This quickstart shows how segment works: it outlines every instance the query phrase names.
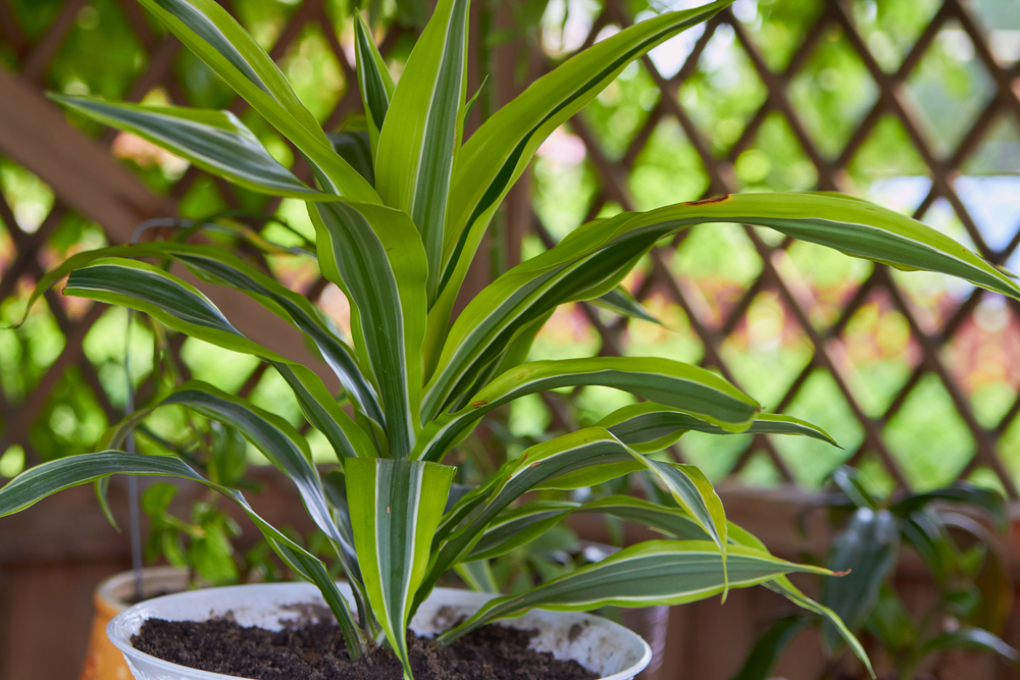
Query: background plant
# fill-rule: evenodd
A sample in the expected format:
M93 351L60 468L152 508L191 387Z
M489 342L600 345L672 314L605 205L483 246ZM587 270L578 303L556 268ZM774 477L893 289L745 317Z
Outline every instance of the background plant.
M574 231L554 247L505 273L472 300L451 326L451 311L471 261L500 202L547 136L615 80L633 59L726 7L726 1L651 18L596 44L543 77L461 143L466 110L467 1L440 2L395 86L365 26L356 20L358 68L374 183L343 158L274 63L219 5L209 0L144 1L144 5L299 151L313 169L317 186L306 185L275 160L241 121L224 111L114 104L90 97L53 96L79 113L140 136L248 189L305 200L316 231L316 263L352 304L352 339L346 343L310 303L225 248L164 241L103 249L74 256L39 282L36 297L69 273L65 294L131 307L184 334L267 361L291 387L306 419L332 446L342 467L321 475L312 464L307 441L286 420L197 380L158 397L105 435L103 453L54 461L28 471L0 491L0 514L15 512L66 486L96 480L101 497L109 474L169 474L201 481L239 502L290 568L317 585L336 615L352 658L381 630L410 675L403 631L416 608L447 569L474 565L531 540L573 512L596 512L654 527L669 539L638 544L516 597L498 598L439 640L442 645L489 621L537 606L568 610L613 605L677 604L763 583L830 621L867 663L859 645L831 611L805 597L783 576L792 571L829 572L776 559L753 537L726 520L720 500L701 470L656 456L686 432L795 434L831 442L821 429L792 418L762 413L758 403L709 371L665 358L600 358L524 363L535 335L560 304L616 296L623 277L658 241L692 225L734 222L769 227L786 235L899 267L946 272L1012 297L1020 291L1010 278L935 230L867 202L826 193L731 195L595 220ZM240 494L199 475L176 457L127 455L116 451L130 429L163 406L177 406L232 425L295 482L314 521L330 540L356 593L357 621L321 561L258 517ZM608 386L648 400L619 409L591 427L533 446L477 488L452 487L455 469L440 462L493 409L535 392L579 385ZM194 287L166 270L176 262L207 283L239 289L306 334L343 387L346 412L315 372L247 339ZM575 505L517 502L532 489L589 487L642 469L671 497L671 504L613 496Z
M857 469L843 467L833 475L838 490L827 498L834 525L840 528L828 556L827 566L834 571L850 571L845 578L823 582L820 601L834 610L854 633L865 632L881 646L878 665L883 677L912 680L942 654L952 650L975 650L996 655L1012 665L1020 665L1020 653L998 637L1004 629L1013 602L1013 587L1000 539L1008 524L1008 508L998 493L961 482L952 486L916 494L897 494L884 499L871 494ZM827 649L839 652L842 642L836 631L817 617L798 614L779 619L761 636L734 680L752 680L770 677L777 662L794 638L810 626L819 626ZM938 589L938 597L921 612L912 612L904 603L892 582L903 548L908 548L924 563ZM855 677L833 664L832 677ZM998 530L998 537L988 525Z

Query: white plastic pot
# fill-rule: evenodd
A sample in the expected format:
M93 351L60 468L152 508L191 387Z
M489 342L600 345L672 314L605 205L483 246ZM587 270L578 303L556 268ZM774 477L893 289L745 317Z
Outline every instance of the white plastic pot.
M237 586L179 593L142 602L125 610L110 621L107 630L110 640L123 653L136 680L236 680L231 676L192 669L164 661L134 649L130 641L148 618L201 621L229 614L240 625L279 630L284 622L298 618L303 611L306 617L309 609L293 606L306 603L324 604L317 589L309 583L281 583ZM499 623L519 629L535 629L539 634L531 640L531 648L552 653L559 660L573 659L605 680L628 680L645 668L651 657L651 649L638 635L617 624L598 617L582 613L533 610L522 617ZM471 614L493 596L487 594L438 587L420 607L411 624L411 629L419 635L431 636L447 628L464 614ZM341 591L350 600L352 596L348 585L340 584Z

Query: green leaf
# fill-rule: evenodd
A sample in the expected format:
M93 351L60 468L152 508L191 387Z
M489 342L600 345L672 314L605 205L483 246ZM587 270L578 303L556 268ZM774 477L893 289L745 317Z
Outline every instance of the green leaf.
M803 615L796 615L782 618L772 624L769 628L756 642L740 671L734 676L732 680L766 680L772 676L772 672L786 648L806 626L807 621Z
M421 241L408 216L401 211L374 205L331 203L309 205L309 213L316 228L319 263L324 276L342 288L351 303L355 345L362 357L361 365L368 370L377 387L382 404L389 457L406 458L413 448L420 425L419 417L422 379L421 347L425 328L426 311L425 286L427 267Z
M1020 299L1020 286L949 237L903 215L862 201L815 194L738 194L714 199L674 205L643 213L624 213L578 227L556 246L508 271L487 287L469 303L450 329L428 389L430 407L446 402L474 384L475 378L502 355L518 330L562 303L598 297L613 289L641 256L661 239L689 226L706 223L731 222L767 226L789 236L839 250L849 255L955 275L992 290ZM430 311L428 347L438 346L434 334L444 335L450 313L437 311L438 304Z
M829 626L839 634L865 667L872 678L876 677L870 660L862 645L840 617L831 609L807 597L784 575L764 584L766 588L782 595L796 605L821 617L825 625ZM730 541L738 545L768 552L764 544L754 535L735 524L729 522L728 537Z
M621 286L618 286L600 297L593 300L592 304L620 315L664 326L662 322L649 312L631 293Z
M141 503L142 510L154 521L161 521L166 514L170 504L178 492L178 487L169 483L157 483L152 485L142 494Z
M567 386L600 385L627 391L639 397L656 401L698 417L725 430L743 432L757 414L759 407L755 401L717 375L705 369L662 358L616 357L599 357L528 363L503 373L482 390L464 399L468 404L454 403L460 410L451 414L444 414L428 425L422 438L425 442L421 456L435 460L470 432L468 428L486 413L521 396ZM451 385L433 384L423 397L423 413L426 420L446 408L442 398L462 393L463 385Z
M994 520L1001 530L1008 526L1008 508L1005 500L1001 494L993 490L974 486L966 482L958 482L951 486L924 493L910 495L894 504L890 509L895 515L904 517L923 508L930 503L939 501L969 505L984 511Z
M917 643L918 633L917 627L910 613L903 604L893 588L886 584L882 584L875 606L867 620L865 628L880 641L885 649L894 654L899 654L911 648Z
M499 589L496 583L495 578L488 560L477 560L475 561L459 563L455 568L458 574L471 589L477 592L494 593L498 593Z
M1011 662L1014 667L1020 668L1020 652L1010 646L999 637L983 629L970 627L962 627L954 631L941 634L926 642L917 652L918 661L933 653L956 649L963 649L992 652Z
M151 106L106 102L93 97L49 94L49 98L103 124L134 134L183 158L203 169L253 191L279 196L336 200L339 196L324 193L308 187L271 156L251 131L232 112L167 106Z
M357 171L363 177L371 184L375 183L374 165L370 134L365 130L345 130L340 132L328 134L328 138L334 151Z
M471 618L439 638L441 644L448 644L463 635L495 619L519 615L535 607L557 611L585 611L607 606L634 607L681 604L708 598L723 591L725 581L720 553L714 543L698 541L649 541L624 549L597 563L580 568L522 594L494 599L485 605ZM734 545L729 556L729 586L742 588L763 583L786 573L801 572L828 575L829 571L818 567L790 563L754 549Z
M489 523L484 532L467 557L466 560L486 560L499 556L528 543L543 534L573 511L579 508L580 504L568 501L538 500L518 508L506 511Z
M412 600L426 572L433 534L440 521L455 468L417 461L377 459L352 459L347 463L346 486L355 543L365 585L373 612L404 668L405 679L411 680L411 671L405 636Z
M861 474L857 469L847 466L842 466L833 473L833 482L837 485L856 507L878 510L880 503L868 490L861 479Z
M562 436L527 449L519 459L507 462L486 486L464 497L444 518L436 533L436 541L447 540L439 547L415 604L415 608L443 573L465 558L480 538L490 523L524 493L542 487L570 488L593 485L640 469L642 464L634 459L634 454L602 428L590 428Z
M430 334L443 335L455 299L487 226L503 198L527 167L538 148L551 132L568 120L610 84L628 64L671 37L706 20L730 4L730 0L722 0L692 10L665 13L634 25L584 50L529 86L525 92L496 112L474 133L457 155L450 194L450 210L443 248L441 296L434 306L434 319L430 319Z
M64 293L121 305L145 312L167 326L224 348L257 356L272 363L288 381L309 421L322 430L339 456L374 456L374 451L367 435L340 409L319 378L310 370L289 361L241 335L205 296L189 284L157 267L128 259L104 257L109 251L140 256L169 256L182 262L204 277L245 291L313 338L345 386L352 400L381 421L374 392L341 341L319 320L311 304L300 295L286 289L231 255L210 247L175 244L145 244L106 249L98 253L81 253L42 279L36 289L36 297L68 270L72 270Z
M827 580L823 586L822 603L831 608L854 632L862 626L875 605L881 586L895 565L899 550L900 521L886 510L873 511L864 507L856 511L846 529L834 540L829 559L829 567L835 572L850 571L840 578ZM837 632L827 621L823 628L823 637L827 645L833 648L838 643Z
M301 102L276 64L248 32L216 0L139 0L149 10L187 47L202 60L286 138L293 142L309 161L327 192L339 195L348 200L375 203L381 201L372 186L332 150L319 124Z
M322 562L310 554L266 522L254 512L240 493L208 481L177 458L162 456L146 456L113 451L73 456L50 461L29 469L0 489L0 517L25 510L44 498L64 489L105 478L115 474L170 476L188 479L204 484L238 503L263 534L283 561L296 573L317 586L339 622L350 656L356 659L363 653L360 634L354 622L347 604Z
M437 294L442 266L444 231L455 151L460 148L458 113L464 102L466 75L468 0L440 0L429 22L414 47L392 97L392 101L380 132L376 162L377 187L384 204L408 213L420 232L427 258L429 272L428 295L430 302Z
M727 535L727 524L724 507L712 484L696 466L655 461L634 452L635 458L642 462L655 477L669 492L674 501L689 514L717 545L722 555L722 567L725 575L727 564L728 540ZM724 588L723 599L725 600L727 592Z
M355 13L355 45L358 81L370 139L371 155L374 159L378 146L378 136L384 122L395 87L385 63L360 15Z
M182 386L160 402L160 406L178 404L213 420L235 427L279 469L293 482L298 489L307 511L320 530L339 545L344 541L332 519L317 470L311 461L311 454L305 439L283 418L253 406L245 400L198 381L192 381Z
M705 420L680 410L651 402L643 402L623 407L605 417L598 425L607 429L623 442L640 453L652 453L666 449L688 431L695 431L713 434L741 434L726 430ZM805 436L836 445L835 441L823 430L814 425L789 416L759 413L742 434L785 434Z

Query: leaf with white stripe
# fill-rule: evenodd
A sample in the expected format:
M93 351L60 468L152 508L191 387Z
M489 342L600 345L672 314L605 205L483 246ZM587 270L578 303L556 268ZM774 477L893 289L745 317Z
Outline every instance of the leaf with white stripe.
M822 428L790 416L759 413L747 429L738 433L726 430L698 417L676 409L651 402L643 402L623 407L605 417L597 425L607 429L623 442L639 453L652 453L663 450L675 443L686 432L693 431L715 434L779 434L805 436L839 446Z
M378 135L383 126L395 88L385 63L360 15L355 12L355 46L358 82L369 133L373 159L378 146Z
M504 512L489 523L481 537L467 556L467 560L483 560L497 557L530 542L550 529L572 512L580 507L579 503L566 501L538 500L527 504L521 507Z
M716 374L701 368L663 358L599 357L592 358L531 362L507 371L488 384L485 388L465 399L468 403L454 413L446 413L426 425L414 456L429 460L440 460L443 454L469 434L480 418L492 410L523 396L537 392L582 385L598 385L616 388L646 399L651 399L691 414L725 431L742 431L747 427L760 408L756 402ZM427 393L422 406L426 418L443 409L438 400L442 392L437 388Z
M464 103L466 75L468 0L439 0L434 13L412 51L393 95L391 104L380 132L375 162L377 188L384 203L408 213L420 232L427 256L429 271L428 296L431 301L436 295L442 270L443 245L451 178L455 152L460 146L458 114Z
M465 559L491 523L515 501L529 491L544 488L575 488L595 485L643 468L643 463L635 458L635 454L602 428L588 428L530 447L517 460L507 462L486 487L466 497L445 517L437 533L437 540L446 539L439 547L416 601L416 607L444 572Z
M316 228L319 265L324 276L342 289L351 303L355 346L361 357L361 365L374 380L382 406L389 458L407 458L413 447L419 430L422 375L421 347L425 329L426 309L425 288L427 264L419 235L405 212L377 205L334 203L309 204L309 213Z
M200 381L189 381L147 411L160 406L180 405L212 420L234 427L294 483L298 490L307 511L320 530L339 545L346 542L333 521L317 470L311 461L311 453L305 440L296 429L281 417L254 406L246 401ZM119 446L128 428L122 427L117 429L115 438L110 440L110 446ZM138 421L139 412L127 419L129 425Z
M232 112L168 106L147 106L134 104L106 102L93 97L50 94L49 98L101 123L138 136L183 158L202 169L254 191L271 195L322 200L337 200L339 196L321 192L307 186L271 156L254 134Z
M713 486L701 470L697 466L656 461L636 453L634 455L668 491L676 503L689 514L717 545L723 557L723 570L726 570L728 547L727 531L728 527L723 505ZM727 593L724 589L723 597L724 601Z
M374 396L342 342L317 320L309 302L301 296L288 290L229 255L209 247L162 243L116 247L97 252L78 254L42 279L33 297L40 295L68 269L72 270L64 293L125 306L148 314L170 328L230 350L254 355L271 363L281 372L294 391L303 410L311 423L323 431L339 456L374 456L375 452L366 433L341 410L320 380L311 370L291 362L240 334L211 302L191 285L157 267L129 259L104 257L107 253L116 252L137 256L174 257L209 277L215 272L217 281L249 292L268 307L293 323L311 336L351 390L352 400L381 420ZM359 395L365 395L365 401L358 402Z
M450 193L450 208L444 238L440 293L431 313L429 335L444 337L455 300L490 220L506 194L528 166L534 154L551 132L571 118L613 81L626 66L669 38L708 19L728 5L731 0L722 0L696 9L664 13L625 29L582 51L530 85L522 94L494 113L467 141L456 156Z
M364 582L373 613L383 629L391 646L403 665L405 678L412 679L405 632L410 618L412 600L425 574L428 565L433 534L441 519L455 468L418 461L378 459L350 459L346 469L346 489L355 544Z
M496 619L520 615L536 607L557 611L587 611L606 606L639 607L682 604L700 600L722 592L726 586L723 564L717 547L708 541L648 541L622 550L594 564L582 567L524 593L495 599L487 603L467 621L439 637L440 643L446 645L467 633ZM743 588L764 583L784 574L797 572L831 575L828 570L814 566L791 563L755 549L733 546L728 559L729 587Z
M0 489L0 517L25 510L44 498L67 488L108 478L116 474L170 476L188 479L205 485L232 499L240 505L256 525L279 556L293 571L316 585L339 622L351 658L359 658L363 652L361 636L345 599L339 591L322 562L310 554L266 522L254 512L240 493L208 481L179 459L167 456L150 456L131 454L118 451L104 451L56 459L31 468Z
M817 194L760 194L733 195L669 206L643 213L624 213L579 227L554 247L504 273L471 301L453 324L427 391L428 404L444 404L472 384L503 353L518 329L563 303L598 297L613 289L641 257L660 240L684 228L703 223L741 223L769 227L790 236L838 250L852 256L959 276L981 287L1020 299L1020 287L1006 275L942 233L901 214L862 201Z
M297 146L310 162L325 190L349 200L378 203L380 199L371 185L356 171L333 151L320 125L300 100L279 68L266 52L226 9L214 0L138 0L150 11L191 51L203 61L272 125Z

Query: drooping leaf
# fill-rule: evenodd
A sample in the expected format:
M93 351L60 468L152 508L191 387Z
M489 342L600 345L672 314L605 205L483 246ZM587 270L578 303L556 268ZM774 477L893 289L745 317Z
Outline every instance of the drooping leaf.
M1008 508L1005 500L1001 494L993 490L975 486L966 482L958 482L951 486L923 493L910 495L894 504L890 509L897 516L906 516L925 507L930 503L939 501L973 506L986 512L996 523L998 527L1005 528L1008 523Z
M356 659L363 653L361 637L347 604L322 562L310 554L266 522L254 512L240 493L208 481L179 459L166 456L148 456L124 453L119 451L105 451L53 460L31 468L0 489L0 517L22 511L56 492L117 474L170 476L184 478L206 485L237 502L256 525L279 556L293 571L316 585L339 622L350 656Z
M669 206L644 213L624 213L579 227L551 249L511 269L487 287L469 303L450 329L428 388L430 404L443 403L474 383L475 378L500 357L519 329L562 303L599 297L615 287L637 260L662 238L690 226L705 223L732 222L766 226L792 237L836 249L849 255L955 275L992 290L1020 299L1020 289L1014 281L948 237L899 213L861 201L814 194L740 194ZM432 352L448 327L449 313L435 305L430 313L428 346ZM434 336L436 325L441 325L441 334Z
M623 407L605 417L598 425L607 429L623 442L640 453L652 453L666 449L673 444L686 432L693 431L715 434L736 434L683 411L651 402L642 402ZM784 434L805 436L836 445L835 441L821 428L790 416L759 413L743 434Z
M415 456L438 461L444 453L470 433L470 428L485 414L524 395L568 386L599 385L617 388L647 399L652 399L691 414L724 430L740 431L746 428L759 409L756 402L714 373L694 366L661 358L600 357L528 363L505 372L480 391L467 398L468 403L454 413L444 414L427 425ZM437 387L427 392L423 400L423 411L427 419L440 409L441 390Z
M634 457L640 461L669 492L674 501L703 529L716 544L722 555L722 567L725 575L727 564L728 541L727 532L727 523L722 502L710 481L696 466L655 461L634 452ZM724 588L723 600L727 592Z
M833 481L857 508L867 508L876 511L879 507L879 501L868 491L861 478L860 472L854 468L847 466L842 466L833 473Z
M392 101L380 132L376 162L377 187L384 204L407 212L417 227L423 241L429 268L428 296L430 301L436 297L442 268L443 246L454 154L459 147L458 113L464 102L466 77L468 0L439 0L430 20L414 47L392 97Z
M134 104L106 102L93 97L50 94L51 99L103 124L134 134L183 158L203 169L251 190L272 195L323 200L337 200L337 194L327 194L308 187L272 157L250 130L232 112L168 106L146 106Z
M391 646L403 665L405 678L412 680L405 633L410 617L412 600L426 572L433 533L439 524L455 468L418 461L358 458L348 461L346 470L347 494L355 543L364 582L373 613L385 632Z
M597 563L579 568L557 579L540 585L526 593L493 599L465 622L439 637L441 644L448 644L463 635L495 619L518 615L536 607L557 611L584 611L606 606L637 607L680 604L700 600L722 592L724 583L721 555L714 543L697 541L648 541L622 550ZM828 575L830 571L817 567L790 563L754 549L734 545L729 553L729 587L747 587L763 583L786 573L801 572Z
M1020 653L997 636L980 628L968 627L962 627L954 631L940 634L925 643L917 652L918 661L931 654L952 649L965 649L991 652L1010 662L1015 668L1020 668Z
M406 458L413 448L420 425L421 376L422 372L421 350L426 314L425 285L427 266L420 238L407 215L398 210L365 204L321 203L308 208L316 228L319 262L324 276L341 287L351 302L355 345L362 358L361 364L370 374L376 385L382 403L389 455L394 458Z
M141 4L155 15L184 45L204 62L273 126L298 147L310 162L325 190L349 200L372 203L380 202L378 195L370 184L333 151L320 125L302 103L277 65L247 31L216 0L139 0Z
M229 253L218 253L208 247L173 244L144 244L107 249L95 255L84 253L71 257L72 262L51 272L40 281L36 294L40 294L68 270L72 270L64 293L121 305L145 312L169 327L227 349L254 355L271 363L287 378L311 424L321 428L340 456L370 456L375 454L366 434L340 409L319 378L307 368L295 364L241 335L205 296L189 284L157 267L130 259L103 257L111 251L139 256L173 256L208 277L248 292L313 338L346 387L351 399L381 420L373 391L344 345L316 317L308 301L237 260L233 262Z

